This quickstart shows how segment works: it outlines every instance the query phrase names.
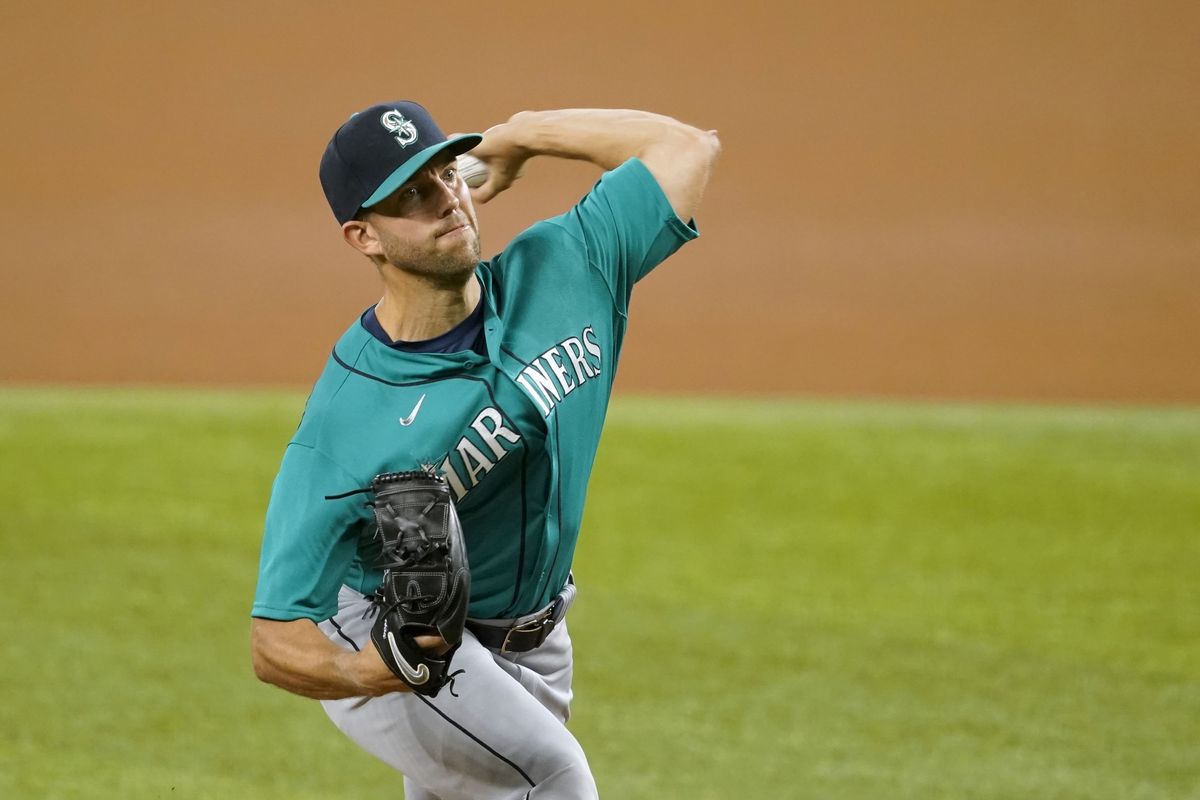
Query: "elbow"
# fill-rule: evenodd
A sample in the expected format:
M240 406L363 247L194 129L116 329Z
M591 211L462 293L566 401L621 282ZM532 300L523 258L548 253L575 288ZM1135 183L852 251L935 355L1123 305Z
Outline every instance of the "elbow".
M720 153L721 147L718 131L714 129L706 130L702 130L692 127L693 135L697 140L697 147L704 151L710 159L715 160Z
M705 132L706 142L708 149L710 167L717 159L721 152L722 146L716 129Z
M252 656L251 660L254 673L257 679L262 682L275 685L274 672L269 661L258 651L252 650Z
M697 146L701 151L699 157L701 164L701 169L704 175L704 184L707 185L721 151L721 144L716 130L702 131L701 141Z
M277 673L272 660L269 656L269 650L268 637L264 634L262 626L256 620L251 630L250 645L251 664L255 675L258 680L273 685L278 685Z
M676 152L680 154L685 154L692 160L710 169L717 159L721 151L721 143L716 130L704 130L679 122L679 128L674 145Z
M688 194L699 196L707 184L721 150L721 144L716 130L704 130L679 122L674 135L662 142L656 155L664 166L664 172L669 172L689 189Z
M654 176L680 219L687 220L693 217L702 199L721 147L716 130L704 130L670 118L660 118L661 124L660 133L641 154L642 161Z
M272 680L273 674L270 663L261 652L256 649L252 648L251 653L251 662L254 674L259 681L270 684L275 682Z

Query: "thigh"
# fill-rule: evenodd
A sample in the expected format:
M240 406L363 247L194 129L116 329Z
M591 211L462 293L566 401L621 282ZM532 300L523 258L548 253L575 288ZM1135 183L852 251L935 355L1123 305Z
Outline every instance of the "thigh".
M350 739L406 776L406 786L420 787L425 796L446 800L482 800L486 798L595 797L595 790L583 751L555 712L547 708L525 685L530 682L546 695L546 681L530 666L521 666L508 661L500 662L468 632L452 663L455 670L464 670L452 687L444 688L435 699L401 692L377 698L354 698L321 703L332 720ZM321 625L330 638L348 647L369 647L370 620L361 618L366 602L349 596L336 618ZM551 660L549 650L537 662ZM569 661L569 640L563 631ZM554 669L545 671L561 680Z
M571 641L565 619L560 622L542 645L537 649L524 653L502 655L492 651L493 657L502 668L521 684L524 689L564 724L568 721L572 696L572 679L573 665Z

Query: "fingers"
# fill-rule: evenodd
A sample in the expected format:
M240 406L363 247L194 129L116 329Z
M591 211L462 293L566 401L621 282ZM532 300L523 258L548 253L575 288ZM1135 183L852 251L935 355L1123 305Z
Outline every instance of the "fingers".
M423 649L432 651L439 656L445 654L450 648L449 643L440 636L429 635L415 637L416 644Z
M487 203L497 195L511 186L516 176L513 173L511 165L498 160L484 160L489 170L487 179L483 184L470 190L472 200L476 203Z
M500 192L496 187L496 179L493 177L480 186L469 190L474 203L481 204L485 204L495 197Z
M522 158L506 158L498 156L477 155L489 167L489 176L486 182L480 186L470 190L473 202L478 203L486 203L502 192L507 190L522 176L526 160Z

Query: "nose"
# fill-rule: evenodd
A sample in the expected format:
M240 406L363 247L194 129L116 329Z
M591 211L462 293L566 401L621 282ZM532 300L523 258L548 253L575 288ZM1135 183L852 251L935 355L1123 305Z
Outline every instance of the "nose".
M452 214L460 208L461 202L453 187L440 178L437 183L439 190L439 217L443 218Z

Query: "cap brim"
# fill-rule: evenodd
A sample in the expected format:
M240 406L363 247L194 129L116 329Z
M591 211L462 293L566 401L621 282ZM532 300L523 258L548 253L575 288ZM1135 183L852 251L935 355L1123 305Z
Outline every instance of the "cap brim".
M482 140L481 134L464 134L427 148L409 159L383 181L371 196L360 207L367 208L380 202L397 190L432 159L441 152L449 150L456 156L466 152L478 145Z

